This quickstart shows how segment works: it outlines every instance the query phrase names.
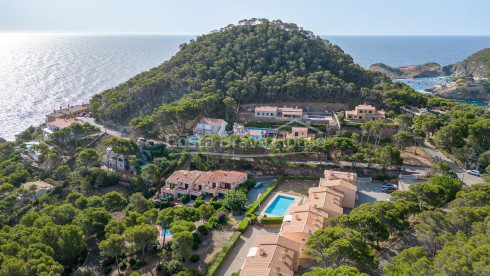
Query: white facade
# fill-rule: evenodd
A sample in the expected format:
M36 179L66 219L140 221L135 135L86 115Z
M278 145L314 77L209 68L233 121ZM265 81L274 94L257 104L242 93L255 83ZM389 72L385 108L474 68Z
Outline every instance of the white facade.
M228 134L226 131L226 127L229 126L227 122L221 119L220 119L203 118L196 126L193 131L195 136L197 137L201 137L205 135L212 135L227 136Z

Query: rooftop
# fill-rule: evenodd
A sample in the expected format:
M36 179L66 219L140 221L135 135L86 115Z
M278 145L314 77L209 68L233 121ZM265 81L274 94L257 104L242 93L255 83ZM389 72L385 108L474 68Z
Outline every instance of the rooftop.
M278 108L277 107L269 106L257 106L256 108L255 106L255 111L266 112L277 112Z
M61 129L65 128L69 126L73 123L75 123L82 124L78 121L73 119L59 119L48 123L47 124L51 126L57 127L60 129Z
M221 126L224 120L220 119L210 118L204 117L200 120L199 124L204 124L216 126Z

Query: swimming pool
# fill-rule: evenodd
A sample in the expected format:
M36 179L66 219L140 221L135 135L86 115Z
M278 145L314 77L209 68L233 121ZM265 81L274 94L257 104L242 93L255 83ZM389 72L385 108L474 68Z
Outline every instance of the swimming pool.
M166 230L162 229L161 232L161 237L172 237L172 234Z
M294 198L278 195L274 200L268 207L265 212L267 214L275 215L280 217L284 215L284 214L287 210L294 200Z

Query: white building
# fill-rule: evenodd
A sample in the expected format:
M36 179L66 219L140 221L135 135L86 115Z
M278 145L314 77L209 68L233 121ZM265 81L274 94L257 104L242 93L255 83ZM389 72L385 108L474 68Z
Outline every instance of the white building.
M277 107L269 106L259 106L255 108L255 115L256 117L269 118L273 118L277 116L278 114L278 109Z
M211 135L227 136L228 134L226 131L226 127L229 126L227 122L221 119L218 119L203 117L196 126L193 131L193 132L196 137L201 137L205 135Z
M112 150L112 148L106 148L106 154L102 157L102 161L104 165L111 169L113 169L117 171L131 171L132 166L131 165L128 158L125 156L121 154L117 153Z

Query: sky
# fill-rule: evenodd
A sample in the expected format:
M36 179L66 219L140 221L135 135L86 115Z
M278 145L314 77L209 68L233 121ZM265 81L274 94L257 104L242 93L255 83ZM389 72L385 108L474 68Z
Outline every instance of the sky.
M134 34L175 34L198 35L208 33L230 24L237 24L239 20L254 18L280 19L284 22L294 23L319 35L490 35L490 0L302 0L200 0L176 0L172 1L158 0L0 0L0 32L17 32L119 34L123 33Z

